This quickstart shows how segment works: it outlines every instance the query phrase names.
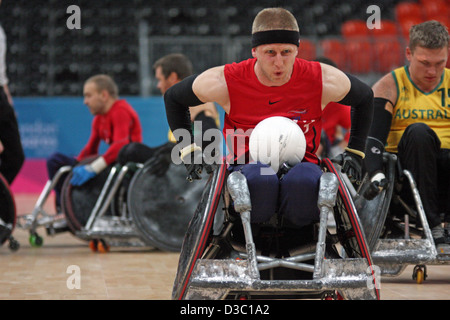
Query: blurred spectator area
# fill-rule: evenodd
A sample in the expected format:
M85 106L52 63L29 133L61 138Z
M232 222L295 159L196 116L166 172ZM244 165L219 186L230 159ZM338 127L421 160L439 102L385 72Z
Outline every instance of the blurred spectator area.
M64 1L58 0L3 0L0 10L0 22L8 36L7 64L11 90L14 96L68 96L81 95L84 80L93 74L106 73L113 75L119 85L122 95L159 95L151 67L154 61L163 55L173 52L183 52L192 60L197 73L210 67L251 57L250 38L251 24L256 13L264 7L282 6L291 11L299 21L301 33L300 57L312 60L320 56L325 56L334 60L341 70L359 75L369 82L394 68L405 64L404 49L407 44L409 26L434 18L449 26L450 0L427 0L409 1L387 0L350 0L346 1L330 0L304 0L286 1L264 0L253 1L247 0L161 0L157 1L139 0ZM70 15L66 11L67 7L74 4L81 8L81 30L69 30L65 24ZM381 29L369 29L366 22L371 14L366 12L369 5L376 5L380 8Z

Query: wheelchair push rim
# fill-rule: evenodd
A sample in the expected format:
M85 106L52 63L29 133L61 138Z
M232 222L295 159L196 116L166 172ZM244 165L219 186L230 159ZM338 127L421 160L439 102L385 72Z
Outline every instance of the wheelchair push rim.
M345 226L350 227L353 232L351 236L356 240L357 246L359 250L359 255L367 260L373 278L373 282L377 284L377 276L376 271L373 266L372 258L370 252L366 238L354 204L351 197L350 193L345 185L341 174L335 167L331 160L327 158L322 161L325 168L330 172L335 174L339 181L339 187L338 191L343 201L346 211L348 215L350 225ZM374 285L374 289L378 300L380 299L380 295L378 285Z
M215 215L221 196L226 175L226 165L220 165L209 178L195 212L193 217L189 224L187 232L183 242L176 276L173 289L172 298L176 300L183 299L197 260L200 259L205 250L214 222ZM203 201L206 199L210 201Z

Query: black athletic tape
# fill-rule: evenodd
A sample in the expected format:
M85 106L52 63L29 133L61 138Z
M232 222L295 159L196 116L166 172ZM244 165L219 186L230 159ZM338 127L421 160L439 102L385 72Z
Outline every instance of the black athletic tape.
M191 122L189 108L198 105L203 104L193 92L192 85L197 75L193 75L186 78L169 88L164 95L164 99L167 119L171 130L173 132L178 129L185 129L191 133L191 141L194 141L192 133Z
M378 98L374 98L374 105L373 120L371 128L368 136L375 138L381 142L383 146L387 143L387 138L389 134L392 121L392 114L384 108L387 102L392 104L389 100L382 98L376 97Z
M370 87L355 77L347 73L347 75L351 83L351 88L345 97L340 101L338 103L351 106L351 128L348 146L349 148L358 150L364 152L368 133L372 123L373 115L373 92Z

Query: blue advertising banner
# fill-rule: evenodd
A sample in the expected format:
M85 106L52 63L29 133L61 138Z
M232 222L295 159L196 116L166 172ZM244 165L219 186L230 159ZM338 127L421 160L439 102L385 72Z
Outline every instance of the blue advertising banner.
M77 155L87 142L90 135L92 121L93 117L83 102L83 97L27 98L16 97L13 102L17 115L22 142L27 159L34 158L45 158L54 152L59 152L69 155ZM144 143L150 146L157 146L166 143L169 129L166 118L164 104L162 97L151 97L147 98L133 97L123 97L132 105L139 115L143 130ZM107 147L102 145L103 150Z

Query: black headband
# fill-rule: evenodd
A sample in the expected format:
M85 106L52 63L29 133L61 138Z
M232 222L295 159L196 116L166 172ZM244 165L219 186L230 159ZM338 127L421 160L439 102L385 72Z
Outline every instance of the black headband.
M258 32L252 34L252 48L263 44L280 43L286 43L293 44L299 47L300 36L298 31L284 30L271 30Z

